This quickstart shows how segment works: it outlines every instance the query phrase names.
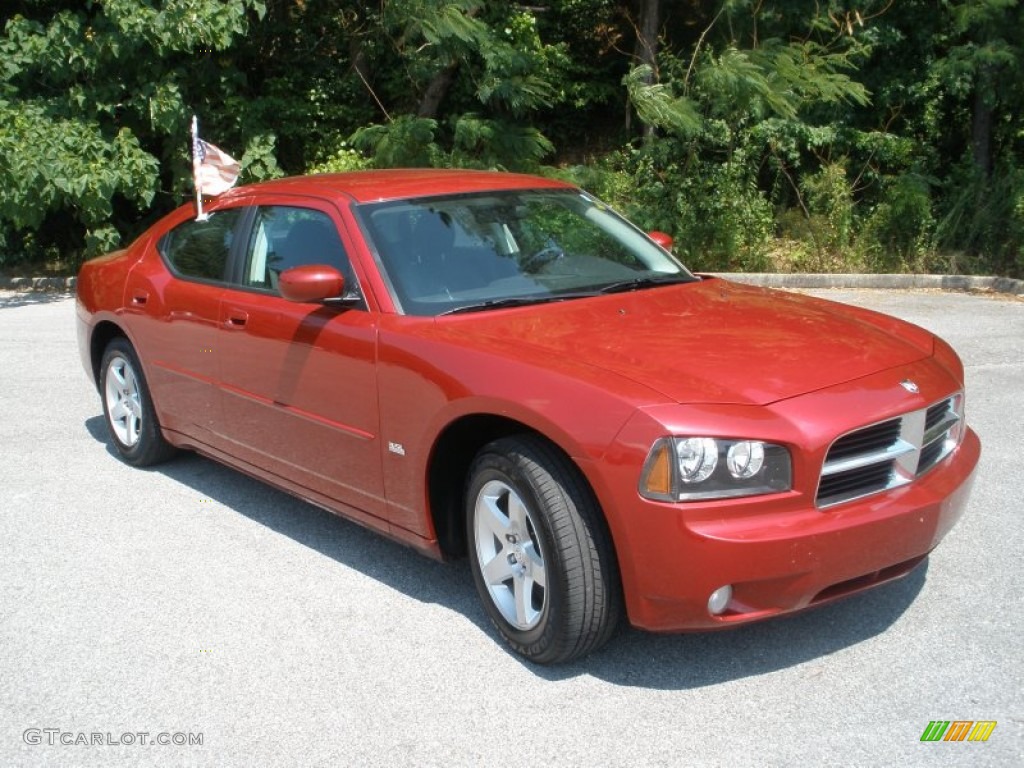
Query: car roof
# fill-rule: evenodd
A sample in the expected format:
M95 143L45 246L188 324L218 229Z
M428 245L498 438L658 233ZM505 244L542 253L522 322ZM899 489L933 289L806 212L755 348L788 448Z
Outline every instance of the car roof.
M358 203L363 203L472 192L545 188L575 188L568 183L538 176L503 172L456 169L388 169L288 177L237 188L222 196L226 198L257 193L281 193L304 194L325 197L348 196Z

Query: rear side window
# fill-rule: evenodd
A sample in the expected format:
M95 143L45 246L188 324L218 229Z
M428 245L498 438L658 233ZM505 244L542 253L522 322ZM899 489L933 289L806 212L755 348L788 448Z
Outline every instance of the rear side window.
M190 220L179 225L162 237L157 248L173 271L181 276L221 282L225 281L228 261L243 208L231 208L212 213L203 221Z

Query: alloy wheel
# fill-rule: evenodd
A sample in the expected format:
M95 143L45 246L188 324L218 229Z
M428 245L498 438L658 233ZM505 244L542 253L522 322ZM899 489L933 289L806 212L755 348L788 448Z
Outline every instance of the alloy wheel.
M121 444L128 448L132 448L138 443L143 423L139 381L132 365L126 358L120 355L116 355L109 360L105 380L105 396L110 427Z
M506 483L492 479L482 487L475 501L474 532L476 552L485 585L493 604L508 623L519 630L531 630L541 621L547 599L547 576L543 553L540 548L534 523L530 511L517 492Z

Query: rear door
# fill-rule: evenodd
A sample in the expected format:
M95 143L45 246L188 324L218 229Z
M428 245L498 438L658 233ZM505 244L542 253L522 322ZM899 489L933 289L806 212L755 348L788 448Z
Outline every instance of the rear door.
M135 345L139 351L162 427L188 435L205 444L213 444L221 420L218 351L221 315L221 302L227 282L232 251L240 245L238 241L248 209L240 206L213 212L202 220L188 219L176 226L154 244L158 254L142 260L131 272L127 286L127 311L135 315L130 324Z
M347 293L359 290L348 256L347 237L339 216L327 205L301 199L281 198L278 204L257 207L247 243L222 300L220 324L224 341L220 344L225 437L232 442L231 452L245 461L321 495L381 519L385 518L375 366L377 323L363 301L350 304L293 303L283 298L277 288L280 272L306 263L335 266L345 277Z

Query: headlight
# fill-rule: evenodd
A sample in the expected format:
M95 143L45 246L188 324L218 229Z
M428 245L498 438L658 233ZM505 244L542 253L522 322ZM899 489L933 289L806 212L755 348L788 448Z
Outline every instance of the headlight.
M678 441L676 448L681 481L687 484L704 482L714 472L718 463L718 448L715 440L708 438L689 438Z
M753 440L700 437L660 438L653 446L645 462L639 484L639 491L645 498L664 501L683 501L717 499L783 492L792 488L791 460L788 450L780 445Z

